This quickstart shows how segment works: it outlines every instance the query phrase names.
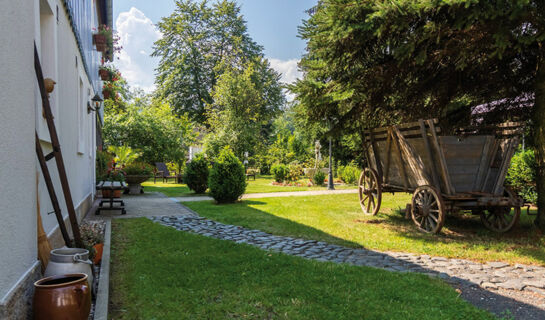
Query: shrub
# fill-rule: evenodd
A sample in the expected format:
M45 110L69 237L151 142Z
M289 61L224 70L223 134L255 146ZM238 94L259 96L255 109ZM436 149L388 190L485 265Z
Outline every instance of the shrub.
M293 182L295 182L299 180L299 177L303 175L304 174L303 169L301 165L297 163L293 163L289 165L288 169L288 173L286 177L286 180Z
M322 171L320 170L316 172L313 177L313 183L320 186L324 184L325 178L325 173Z
M286 165L282 164L276 164L271 167L271 172L273 175L276 182L283 182L286 178L288 174L288 168Z
M124 167L123 170L127 175L142 175L151 176L153 172L153 167L143 162L134 162Z
M212 167L208 181L211 196L219 203L235 202L243 194L246 188L246 179L244 167L238 158L233 153L230 148L226 147L220 153Z
M533 203L537 202L537 195L535 179L536 175L536 163L534 150L518 151L512 158L510 167L509 167L506 178L506 184L510 185L516 191L525 199Z
M338 176L344 183L351 184L356 184L358 180L361 171L358 167L353 164L355 163L351 163L345 166L340 166L337 171Z
M208 161L200 154L194 157L191 162L188 163L186 168L185 173L183 178L188 187L196 193L204 193L208 187L209 169Z

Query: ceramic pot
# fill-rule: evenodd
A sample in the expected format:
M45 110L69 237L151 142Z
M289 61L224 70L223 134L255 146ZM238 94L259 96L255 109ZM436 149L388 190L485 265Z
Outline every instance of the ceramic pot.
M103 199L104 198L110 198L112 190L101 190ZM120 198L122 193L122 190L113 190L113 198Z
M34 320L40 320L60 319L83 320L88 319L91 307L91 293L86 274L76 273L49 277L41 279L34 283L35 289L33 302Z
M67 274L78 273L83 273L87 275L89 283L93 285L93 278L92 263L89 259L89 250L78 248L61 248L52 250L50 251L50 260L45 271L44 276L45 277Z
M104 244L102 243L97 243L99 244L95 244L93 247L95 250L95 255L93 259L93 263L96 265L97 265L101 262L103 250Z

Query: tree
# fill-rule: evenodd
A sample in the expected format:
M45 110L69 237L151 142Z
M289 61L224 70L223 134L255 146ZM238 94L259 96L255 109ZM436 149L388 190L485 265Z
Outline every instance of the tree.
M205 123L205 105L212 103L211 93L219 77L226 69L239 68L248 62L262 55L262 47L256 44L248 34L246 25L239 8L234 1L221 0L209 6L207 1L197 2L186 0L176 2L176 9L170 16L162 19L158 27L164 36L155 43L154 56L160 57L156 80L158 96L167 100L178 114L188 113L191 119L199 123Z
M193 127L188 118L174 115L170 107L167 103L154 102L150 105L142 105L141 99L139 104L128 104L126 110L117 111L113 110L105 110L103 130L103 136L105 144L111 146L121 146L125 145L141 152L143 160L148 163L159 162L176 162L179 168L184 163L187 150L194 138Z
M279 111L284 99L281 87L278 82L280 76L269 68L267 60L257 59L248 63L241 69L232 68L226 71L219 77L216 85L212 92L212 103L207 105L206 110L207 122L210 128L210 132L205 141L205 149L207 154L213 156L218 154L226 146L230 146L237 157L243 158L246 151L253 156L263 144L267 136L267 129L273 118Z
M521 97L535 102L531 116L534 127L534 141L536 145L538 205L539 213L536 222L545 231L545 50L542 45L545 35L545 2L534 0L519 1L515 0L486 1L482 0L420 1L407 0L391 1L378 1L321 0L311 11L311 16L300 29L300 36L307 41L308 52L299 64L306 76L291 87L301 108L310 122L317 122L326 117L338 119L331 132L357 132L364 128L403 120L407 121L420 118L439 117L445 127L466 123L471 115L471 106L503 99L503 104L499 106L501 118L484 119L492 123L516 117L524 120L524 113L518 114Z

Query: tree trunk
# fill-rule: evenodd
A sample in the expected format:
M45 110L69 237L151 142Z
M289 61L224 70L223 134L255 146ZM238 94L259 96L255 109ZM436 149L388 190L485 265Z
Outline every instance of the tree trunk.
M536 149L536 162L537 166L536 179L538 198L537 202L538 208L538 214L535 223L541 230L545 231L545 60L542 59L538 66L536 81L535 96L535 101L534 112L532 118L535 127L534 138Z

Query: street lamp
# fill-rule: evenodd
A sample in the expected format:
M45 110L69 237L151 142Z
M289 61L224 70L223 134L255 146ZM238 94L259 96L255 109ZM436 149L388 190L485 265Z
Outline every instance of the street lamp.
M335 190L334 185L333 179L332 162L332 141L331 134L330 132L329 139L329 165L328 184L327 189L330 190ZM329 129L331 132L331 120L328 120Z

